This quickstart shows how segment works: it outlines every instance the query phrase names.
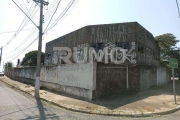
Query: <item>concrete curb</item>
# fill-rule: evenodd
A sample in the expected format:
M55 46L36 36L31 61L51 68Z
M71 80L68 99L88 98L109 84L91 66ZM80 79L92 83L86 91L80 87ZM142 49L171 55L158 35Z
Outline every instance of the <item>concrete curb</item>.
M54 102L47 99L41 98L40 99L48 103L50 103L61 108L75 112L77 112L89 114L99 115L110 116L114 116L129 117L149 117L155 115L165 115L173 113L179 110L180 110L180 105L173 109L165 111L159 112L149 112L138 114L134 113L128 114L122 114L118 113L120 114L114 113L115 114L111 113L97 113L89 111L82 110L73 108L66 107L58 104ZM3 81L2 82L16 89L21 91L22 92L30 95L34 97L35 96L31 94L18 88L18 87L11 85L10 84Z

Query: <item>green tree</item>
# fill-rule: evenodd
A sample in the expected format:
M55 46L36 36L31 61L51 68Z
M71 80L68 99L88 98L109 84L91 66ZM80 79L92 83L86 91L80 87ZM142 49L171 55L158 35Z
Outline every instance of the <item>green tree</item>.
M175 36L173 34L169 33L161 35L160 35L154 38L157 40L157 41L160 47L160 55L161 61L168 60L169 57L175 57L175 58L179 57L179 55L175 53L178 53L174 51L178 50L177 49L176 44L180 41L178 40L177 40Z
M23 66L36 66L37 64L37 57L38 51L30 51L30 52L25 54L25 56L22 61L21 64ZM42 51L41 56L41 63L44 64L44 57L45 55Z
M12 62L9 62L5 63L5 68L13 68L13 63Z
M169 57L174 58L175 58L179 61L178 64L178 69L176 69L174 70L178 72L178 75L180 72L180 51L177 47L176 44L179 42L173 34L168 33L166 34L160 35L154 38L157 40L157 41L160 47L160 50L161 54L160 52L161 57L160 55L161 59L160 64L165 66L169 66L169 61L168 63ZM180 79L180 75L179 75L179 79Z

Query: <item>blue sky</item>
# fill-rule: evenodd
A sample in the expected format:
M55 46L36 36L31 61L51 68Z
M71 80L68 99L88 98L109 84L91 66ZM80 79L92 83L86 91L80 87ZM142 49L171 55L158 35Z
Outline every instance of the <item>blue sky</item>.
M175 35L180 40L180 19L178 15L178 12L176 4L176 0L78 0L65 17L53 28L44 35L43 44L43 52L45 49L45 43L54 39L77 29L86 25L116 23L137 21L155 36L160 35L166 33L171 33ZM8 31L17 30L23 19L24 15L16 6L11 0L0 0L0 32ZM6 62L13 59L11 56L15 55L30 43L36 36L35 36L30 39L26 40L27 37L32 30L20 32L7 47L3 52L4 53L3 58L9 58L2 61ZM0 34L0 46L4 46L10 39L15 33L6 33L4 34ZM69 2L71 0L62 0L58 10L52 21L53 22L58 16ZM37 50L37 41L29 47L24 53L17 57L21 59L24 57L24 54L31 50ZM39 19L38 18L39 14L38 11L34 18L35 22L38 24ZM27 26L23 29L35 27L30 21ZM14 0L20 4L26 10L22 1L23 0ZM29 0L31 2L27 4L27 0L24 0L24 3L27 5L28 9L33 2ZM50 4L49 3L49 7L54 0L49 0ZM12 62L16 64L17 60L15 58ZM24 43L21 47L17 47L23 42ZM38 29L34 34L38 35ZM44 23L44 29L45 27L48 22ZM49 10L44 10L45 14ZM180 47L180 43L176 45Z

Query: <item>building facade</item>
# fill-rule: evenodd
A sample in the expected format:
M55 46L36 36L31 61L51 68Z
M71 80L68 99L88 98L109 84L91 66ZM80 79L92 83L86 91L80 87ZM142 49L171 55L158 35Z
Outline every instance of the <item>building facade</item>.
M136 22L131 22L129 23L120 23L114 24L96 25L86 26L68 34L51 41L46 44L45 59L45 65L41 69L41 76L40 74L41 85L49 89L59 92L80 97L89 100L98 98L114 94L121 94L125 92L133 92L142 90L150 88L152 86L160 85L164 84L170 80L169 71L165 68L159 66L160 49L152 34L149 32L138 23ZM88 52L92 47L95 52L102 51L107 47L108 55L112 49L117 47L122 49L118 54L117 50L112 56L119 60L122 60L120 64L117 64L111 61L109 61L110 57L108 57L108 64L103 60L107 59L103 56L102 62L95 59L91 60L90 59L89 55L84 63L77 63L74 59L74 54L76 59L82 60L86 54L90 53ZM35 68L18 68L9 70L6 71L7 75L15 79L25 80L29 82L34 83L35 77ZM62 58L67 55L67 52L72 53L69 57L71 65L63 61ZM65 47L69 48L68 51L60 50L54 48L60 48ZM77 49L73 49L75 46Z
M51 41L46 44L46 52L45 50L46 55L45 64L48 65L57 64L61 64L60 56L59 51L53 51L54 46L55 47L68 47L72 50L72 54L75 54L74 53L79 56L76 58L81 58L81 54L76 51L73 50L73 47L77 47L78 51L84 48L85 47L89 48L91 47L95 49L97 51L102 49L105 47L120 47L126 50L129 54L127 55L129 59L125 59L124 65L146 65L155 66L159 65L159 61L160 49L156 41L151 33L149 32L139 24L137 22L133 22L131 23L107 24L105 25L97 25L87 26L68 34ZM70 61L74 62L72 56Z

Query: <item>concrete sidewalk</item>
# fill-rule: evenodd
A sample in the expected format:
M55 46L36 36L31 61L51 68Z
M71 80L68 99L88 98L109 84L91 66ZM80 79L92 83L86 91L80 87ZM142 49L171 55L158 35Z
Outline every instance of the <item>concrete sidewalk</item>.
M150 90L142 91L138 93L128 94L130 95L113 96L91 101L85 101L65 95L60 94L51 92L52 91L44 90L40 90L40 98L51 103L66 109L85 113L98 114L106 115L119 116L150 116L154 114L158 114L160 115L170 113L180 109L180 83L179 80L176 84L177 101L178 105L174 103L174 96L172 90L172 83L170 83L164 86L153 88ZM7 77L0 77L0 80L5 83L9 84L9 85L34 96L34 87L29 85L25 84L12 80Z

